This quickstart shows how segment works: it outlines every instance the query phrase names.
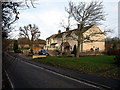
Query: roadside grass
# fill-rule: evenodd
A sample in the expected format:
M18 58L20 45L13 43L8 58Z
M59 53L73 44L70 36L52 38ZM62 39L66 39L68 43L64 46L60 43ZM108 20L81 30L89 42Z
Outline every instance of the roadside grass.
M77 59L74 57L53 57L39 58L33 59L33 60L43 64L45 64L61 68L68 69L81 73L93 73L98 75L112 78L117 79L119 79L120 81L120 74L118 73L120 69L120 67L118 67L115 63L114 57L116 56L89 56L87 57L81 57L78 59Z

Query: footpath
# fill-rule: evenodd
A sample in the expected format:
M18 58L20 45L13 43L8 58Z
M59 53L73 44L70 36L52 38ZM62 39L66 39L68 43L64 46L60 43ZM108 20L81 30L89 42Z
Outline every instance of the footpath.
M24 55L14 55L16 58L19 57L19 59L24 60L22 61L28 62L35 65L39 66L52 71L56 72L69 77L79 80L84 82L98 86L104 89L116 90L120 89L120 80L110 79L112 78L107 78L99 76L92 74L86 74L80 73L82 74L75 72L74 72L70 70L63 69L54 67L53 66L49 66L44 64L36 63L38 62L33 61L31 57L27 57Z

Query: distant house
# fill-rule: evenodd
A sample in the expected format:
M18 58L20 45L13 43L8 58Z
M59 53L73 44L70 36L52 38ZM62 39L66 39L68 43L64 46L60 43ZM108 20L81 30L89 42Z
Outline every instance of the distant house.
M26 53L30 52L29 40L26 38L18 38L18 48L22 50L24 52L22 53ZM39 49L43 49L46 44L46 41L41 39L37 39L39 40L35 40L33 43L33 51L34 53L38 53ZM6 41L9 42L8 45L9 43L8 50L12 50L14 46L14 39L9 39Z
M55 50L59 49L57 50L68 51L72 51L74 47L75 44L77 47L77 38L78 38L76 34L77 34L77 30L79 29L69 30L69 28L67 28L65 32L61 32L61 30L58 31L58 34L54 34L47 38L46 40L46 44L45 49L50 50ZM80 46L80 50L81 52L90 51L91 49L95 50L104 51L105 49L105 34L103 34L103 33L96 25L93 25L85 27L83 29L83 36L84 42L83 40ZM93 35L91 34L95 33L97 34Z
M46 41L45 40L37 39L39 40L35 40L33 43L33 49L34 53L38 53L39 49L43 49L46 44Z
M34 53L38 53L39 49L45 48L44 47L46 43L46 41L41 39L37 39L39 40L35 40L33 43L33 51ZM18 47L23 49L29 49L30 48L29 44L29 40L26 38L19 38L18 41ZM25 50L25 51L26 51L27 50Z
M8 49L11 50L13 49L14 43L14 39L8 39L9 44Z
M30 48L29 44L29 40L26 38L18 38L18 48L21 48L26 49Z

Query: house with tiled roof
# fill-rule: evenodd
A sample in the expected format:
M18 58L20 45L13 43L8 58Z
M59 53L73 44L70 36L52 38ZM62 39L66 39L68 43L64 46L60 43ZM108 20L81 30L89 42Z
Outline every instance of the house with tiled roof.
M34 53L38 53L39 49L43 49L46 43L46 41L41 39L40 39L33 41L33 51ZM25 50L29 49L30 47L29 43L30 43L28 39L26 38L18 38L18 48L21 48Z
M72 51L74 47L75 44L77 47L77 43L78 35L77 37L78 31L77 33L78 29L78 28L73 30L69 30L69 28L67 28L66 31L62 32L60 31L62 30L58 30L58 34L54 34L47 38L46 40L46 44L45 49L50 50L55 50L59 49L57 50L68 51ZM82 31L83 32L83 36L82 39L83 37L82 41L83 40L80 46L80 50L81 52L90 51L91 49L95 50L104 51L105 49L105 34L96 26L98 25L93 25L85 27L84 27ZM80 23L78 26L79 28Z

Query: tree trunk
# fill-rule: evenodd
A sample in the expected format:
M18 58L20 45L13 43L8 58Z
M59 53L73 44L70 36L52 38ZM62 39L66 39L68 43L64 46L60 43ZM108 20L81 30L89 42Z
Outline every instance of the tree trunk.
M76 58L79 58L80 48L81 41L82 33L83 25L81 23L81 27L78 27L78 44L77 49Z
M78 37L78 42L77 51L76 58L79 58L80 47L81 39L81 30L80 33Z

